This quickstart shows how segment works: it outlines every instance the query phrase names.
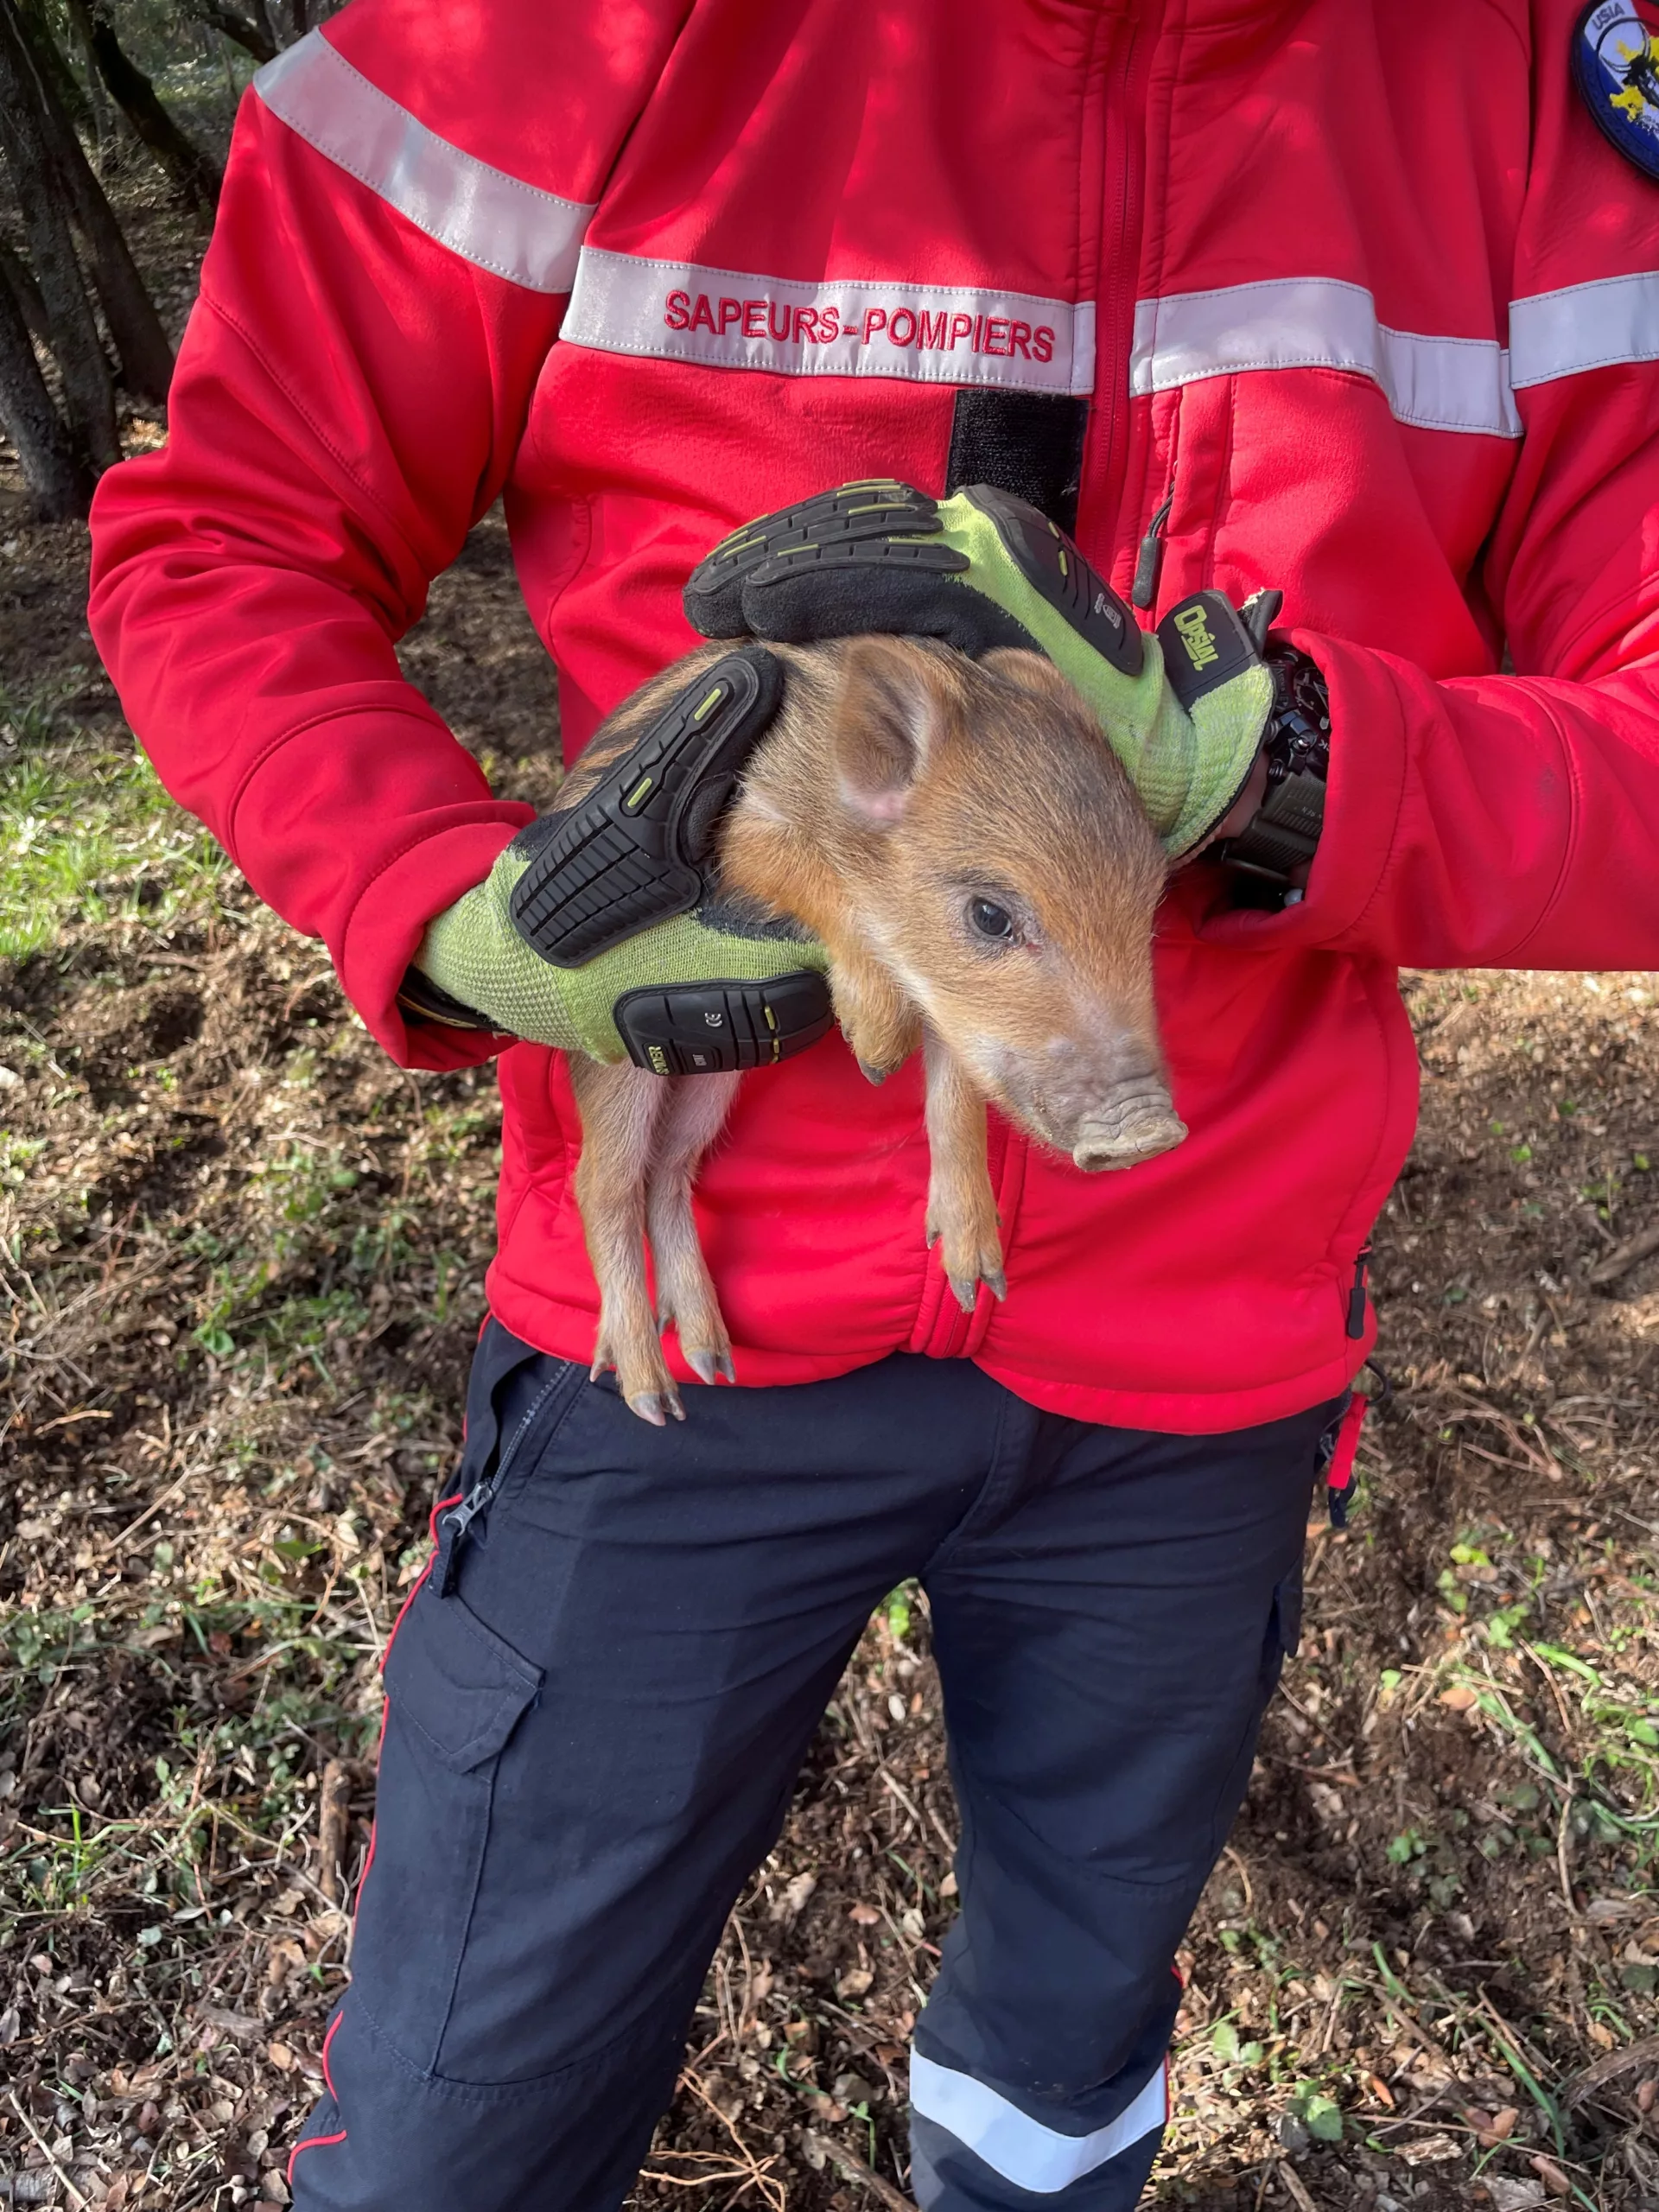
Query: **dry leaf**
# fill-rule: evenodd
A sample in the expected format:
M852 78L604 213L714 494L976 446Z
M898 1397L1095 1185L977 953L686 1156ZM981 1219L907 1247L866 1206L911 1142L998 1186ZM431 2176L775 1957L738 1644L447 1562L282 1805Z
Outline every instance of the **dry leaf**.
M776 1920L792 1918L798 1915L813 1894L817 1885L816 1876L809 1872L795 1876L786 1885L781 1896L773 1901L771 1910L772 1917Z
M868 1967L859 1967L849 1970L840 1978L836 1985L837 1995L844 1999L860 1997L866 1993L872 1986L874 1979L873 1970Z
M1571 2194L1571 2184L1566 2173L1554 2161L1541 2154L1535 2154L1529 2162L1548 2190L1554 2195L1565 2197Z
M1441 1694L1439 1701L1443 1707L1456 1712L1468 1712L1478 1704L1478 1694L1473 1688L1465 1684L1452 1686Z
M266 2056L270 2063L280 2071L285 2072L291 2069L295 2063L294 2053L289 2046L281 2041L272 2041L266 2046Z
M1535 2179L1522 2179L1489 2173L1483 2177L1483 2184L1497 2212L1534 2212L1548 2200L1542 2184Z
M1400 2144L1397 2154L1408 2167L1427 2163L1436 2163L1457 2158L1460 2153L1460 2145L1452 2138L1445 2134L1434 2134Z
M881 1916L878 1910L863 1903L858 1903L850 1907L849 1916L856 1924L868 1927L879 1924Z

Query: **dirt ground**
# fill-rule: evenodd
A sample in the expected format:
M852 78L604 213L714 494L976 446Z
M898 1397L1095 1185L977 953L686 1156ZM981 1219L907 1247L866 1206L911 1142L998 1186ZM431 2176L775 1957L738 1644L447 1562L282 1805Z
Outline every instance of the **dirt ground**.
M463 1375L478 1317L499 1121L489 1073L411 1078L387 1065L342 1002L321 954L270 917L138 765L84 629L85 533L28 525L0 448L0 2203L192 2208L286 2201L282 2161L318 2083L321 2026L345 1974L350 1890L368 1843L379 1645L425 1554L425 1516L454 1456ZM1306 1640L1268 1723L1249 1802L1191 1935L1159 2202L1217 2211L1659 2206L1659 1617L1650 1366L1659 1329L1659 985L1649 976L1408 977L1425 1071L1422 1135L1378 1230L1375 1284L1392 1398L1368 1427L1352 1525L1310 1532ZM740 1902L706 1992L683 2083L632 2202L690 2212L858 2212L904 2202L904 2044L953 1909L953 1832L925 1601L903 1591L874 1622L817 1738L782 1843ZM533 798L549 789L554 692L493 518L438 587L406 664L501 781ZM184 251L158 216L153 257Z

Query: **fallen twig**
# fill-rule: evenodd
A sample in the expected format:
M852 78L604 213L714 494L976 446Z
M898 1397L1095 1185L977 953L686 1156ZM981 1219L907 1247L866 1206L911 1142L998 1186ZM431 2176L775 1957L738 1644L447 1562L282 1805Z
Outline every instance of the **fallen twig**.
M9 2101L51 2171L63 2184L71 2207L79 2208L79 2212L88 2212L88 2200L76 2186L68 2171L54 2154L50 2146L14 2090Z
M835 2164L847 2177L860 2183L887 2208L887 2212L918 2212L913 2202L855 2155L829 2137L804 2131L803 2144L823 2155L826 2160Z
M1625 2074L1659 2061L1659 2036L1646 2037L1609 2054L1589 2065L1569 2083L1562 2094L1561 2102L1569 2108L1578 2106L1606 2084Z
M323 1769L319 1792L319 1886L329 1904L337 1905L341 1893L344 1862L349 1827L350 1777L344 1764L338 1759L329 1759Z
M1588 1271L1587 1281L1592 1287L1605 1287L1617 1281L1638 1262L1659 1250L1659 1224L1655 1224L1618 1246Z

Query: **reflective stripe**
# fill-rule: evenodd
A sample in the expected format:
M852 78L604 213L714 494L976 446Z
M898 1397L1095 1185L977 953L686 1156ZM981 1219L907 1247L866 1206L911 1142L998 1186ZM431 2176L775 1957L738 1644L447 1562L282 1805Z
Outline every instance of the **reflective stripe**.
M1603 366L1659 360L1659 275L1645 272L1572 286L1516 301L1510 308L1511 374L1515 386L1522 388Z
M1162 2065L1116 2120L1085 2136L1065 2135L1035 2120L995 2090L964 2074L943 2067L914 2050L911 2057L910 2100L913 2112L947 2130L1004 2179L1035 2194L1054 2194L1090 2172L1165 2122L1167 2116L1166 2072Z
M1360 373L1378 385L1397 420L1418 427L1511 437L1521 435L1503 352L1495 340L1430 336L1395 330L1378 323L1372 296L1364 287L1332 279L1310 277L1267 281L1139 302L1135 312L1130 371L1131 391L1142 396L1205 378L1266 369L1321 368Z
M794 375L874 376L949 385L990 385L1041 392L1088 393L1094 378L1094 308L1009 290L929 285L900 279L828 279L815 283L636 257L588 247L583 250L562 334L564 340L615 353Z
M439 137L362 75L315 29L257 72L252 84L266 107L326 157L358 178L422 232L474 264L531 290L555 295L569 290L592 207L560 198L481 162Z

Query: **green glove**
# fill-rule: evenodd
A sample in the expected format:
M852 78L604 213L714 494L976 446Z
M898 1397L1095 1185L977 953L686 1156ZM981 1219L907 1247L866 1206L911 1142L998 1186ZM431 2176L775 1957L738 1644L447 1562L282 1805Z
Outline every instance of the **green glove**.
M721 899L713 869L713 832L742 763L778 708L782 675L772 655L750 645L709 664L652 714L641 735L594 777L572 776L572 798L526 827L499 856L488 876L429 923L401 996L409 1010L429 1019L493 1030L613 1063L626 1058L663 1075L707 1072L770 1065L816 1041L834 1025L823 948L789 926Z
M874 631L935 636L973 655L1008 645L1044 652L1092 707L1172 858L1191 853L1225 817L1249 779L1273 706L1273 683L1260 655L1280 595L1262 593L1241 613L1218 592L1193 594L1147 634L1065 534L1027 502L980 485L939 502L893 479L850 484L751 524L726 539L695 570L683 594L687 617L705 636L754 636L797 643Z

